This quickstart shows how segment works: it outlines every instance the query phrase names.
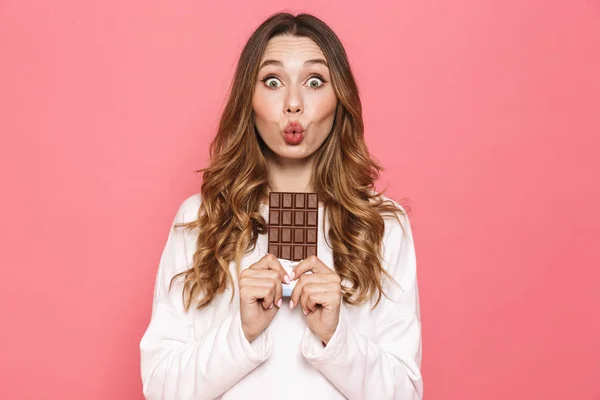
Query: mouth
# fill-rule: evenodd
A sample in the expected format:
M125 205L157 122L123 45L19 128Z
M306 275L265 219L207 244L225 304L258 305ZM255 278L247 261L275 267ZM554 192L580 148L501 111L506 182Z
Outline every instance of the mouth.
M304 137L305 130L303 126L298 122L289 122L284 129L284 138L288 145L297 145L301 143Z
M297 121L293 121L295 122L290 122L285 126L284 131L285 134L303 134L305 131L304 127Z

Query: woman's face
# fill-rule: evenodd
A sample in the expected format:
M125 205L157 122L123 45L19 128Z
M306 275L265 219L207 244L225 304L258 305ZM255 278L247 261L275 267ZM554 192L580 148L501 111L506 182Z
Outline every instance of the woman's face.
M260 136L269 148L280 161L284 159L304 159L314 154L328 136L332 129L337 101L331 82L331 78L325 57L316 43L309 38L290 36L277 36L269 40L261 61L252 102L256 127ZM284 130L289 122L298 122L305 129L301 143L291 144L286 141Z

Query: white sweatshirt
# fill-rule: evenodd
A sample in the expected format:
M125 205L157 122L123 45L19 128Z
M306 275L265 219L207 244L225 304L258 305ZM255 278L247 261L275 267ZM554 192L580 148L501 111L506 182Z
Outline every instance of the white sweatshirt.
M199 311L192 307L189 313L183 311L181 278L168 293L169 282L173 275L189 268L195 250L197 234L171 227L159 264L154 291L151 320L140 342L142 388L146 399L168 400L183 399L278 399L318 400L322 399L419 400L423 398L423 383L421 373L421 329L415 251L408 216L399 216L408 234L404 237L402 229L394 217L385 217L383 265L398 283L400 288L384 278L384 291L392 300L383 296L374 311L369 310L377 297L362 306L351 306L342 302L338 327L326 347L310 329L299 306L290 311L286 298L268 328L250 344L241 329L239 306L239 291L234 261L230 265L236 288L234 300L230 305L231 289L215 298L209 307ZM324 234L330 228L321 206L319 214L318 258L328 267L333 268L332 250L325 241ZM173 223L196 220L201 197L198 193L184 200L176 213ZM259 235L256 247L242 258L242 269L249 267L267 253L267 234ZM261 203L261 213L268 222L268 206ZM321 227L325 217L325 231Z

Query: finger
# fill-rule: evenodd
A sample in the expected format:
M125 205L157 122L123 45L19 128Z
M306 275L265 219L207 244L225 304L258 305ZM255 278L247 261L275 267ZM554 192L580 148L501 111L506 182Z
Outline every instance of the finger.
M316 311L318 304L326 309L332 309L336 307L341 300L341 286L335 283L328 283L326 284L315 284L305 285L306 299L306 309L312 311ZM304 292L301 297L305 296Z
M301 296L300 295L302 291L303 286L307 283L305 279L299 279L295 285L292 291L290 298L290 309L292 309L296 307L296 306L299 302Z
M270 281L274 283L275 287L275 293L274 297L273 302L276 306L281 307L282 297L282 284L280 281L280 277L278 272L274 270L254 270L246 269L248 272L240 276L240 287L245 281L251 282L255 282L252 280L263 280L268 282Z
M279 272L274 270L262 269L252 269L248 268L241 272L247 271L242 275L241 274L241 278L248 278L269 279L279 281Z
M261 281L264 286L257 286L257 293L259 293L262 299L261 304L264 309L269 309L273 307L274 303L274 298L276 289L271 283L271 281Z
M341 299L341 286L337 283L314 283L304 279L311 277L308 275L304 275L298 283L303 282L298 301L302 308L305 315L310 311L315 312L317 309L317 304L329 310L334 309ZM319 295L324 293L324 296Z
M333 304L334 296L330 292L326 292L322 291L323 292L316 292L308 294L306 301L306 309L312 311L312 312L316 311L318 304L325 309L330 310L334 309Z
M272 254L268 253L259 260L259 261L251 265L248 269L255 270L272 270L277 271L280 277L281 282L290 283L291 279L284 268L281 264L277 257Z
M298 278L298 282L295 284L298 285L303 280L304 284L311 283L321 284L334 283L335 281L335 276L331 276L328 274L314 274L304 273L306 274L302 275Z
M282 303L282 296L283 298L282 290L283 290L281 281L277 278L278 279L272 279L273 282L275 282L275 292L273 300L274 304L278 307L281 307Z
M329 290L336 291L341 294L341 279L337 273L327 274L307 274L305 273L299 277L295 286L291 293L290 308L292 309L299 303L303 287L308 284L328 285Z
M261 301L263 308L268 309L274 302L276 293L277 293L276 282L270 280L251 278L244 278L240 286L240 294L251 303Z
M318 277L315 275L309 274L311 275L303 275L299 278L294 287L291 294L290 304L290 308L293 309L297 305L298 305L301 299L301 294L304 286L308 284L315 283L323 283L323 277Z
M308 259L303 260L295 266L292 272L292 279L296 279L300 276L308 271L312 271L312 273L321 274L325 274L334 273L334 271L327 266L316 256L312 255L307 258Z
M317 308L316 303L312 302L309 305L309 298L315 294L323 290L321 285L316 284L312 283L305 283L301 292L300 297L300 304L302 308L304 314L307 315L309 311L315 312Z

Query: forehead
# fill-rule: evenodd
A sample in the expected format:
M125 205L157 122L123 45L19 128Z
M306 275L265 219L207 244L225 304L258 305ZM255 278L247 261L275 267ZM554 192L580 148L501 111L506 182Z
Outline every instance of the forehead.
M267 44L261 62L266 59L275 59L284 61L285 60L302 59L325 58L325 57L319 46L311 39L306 37L289 36L277 36L270 39Z

